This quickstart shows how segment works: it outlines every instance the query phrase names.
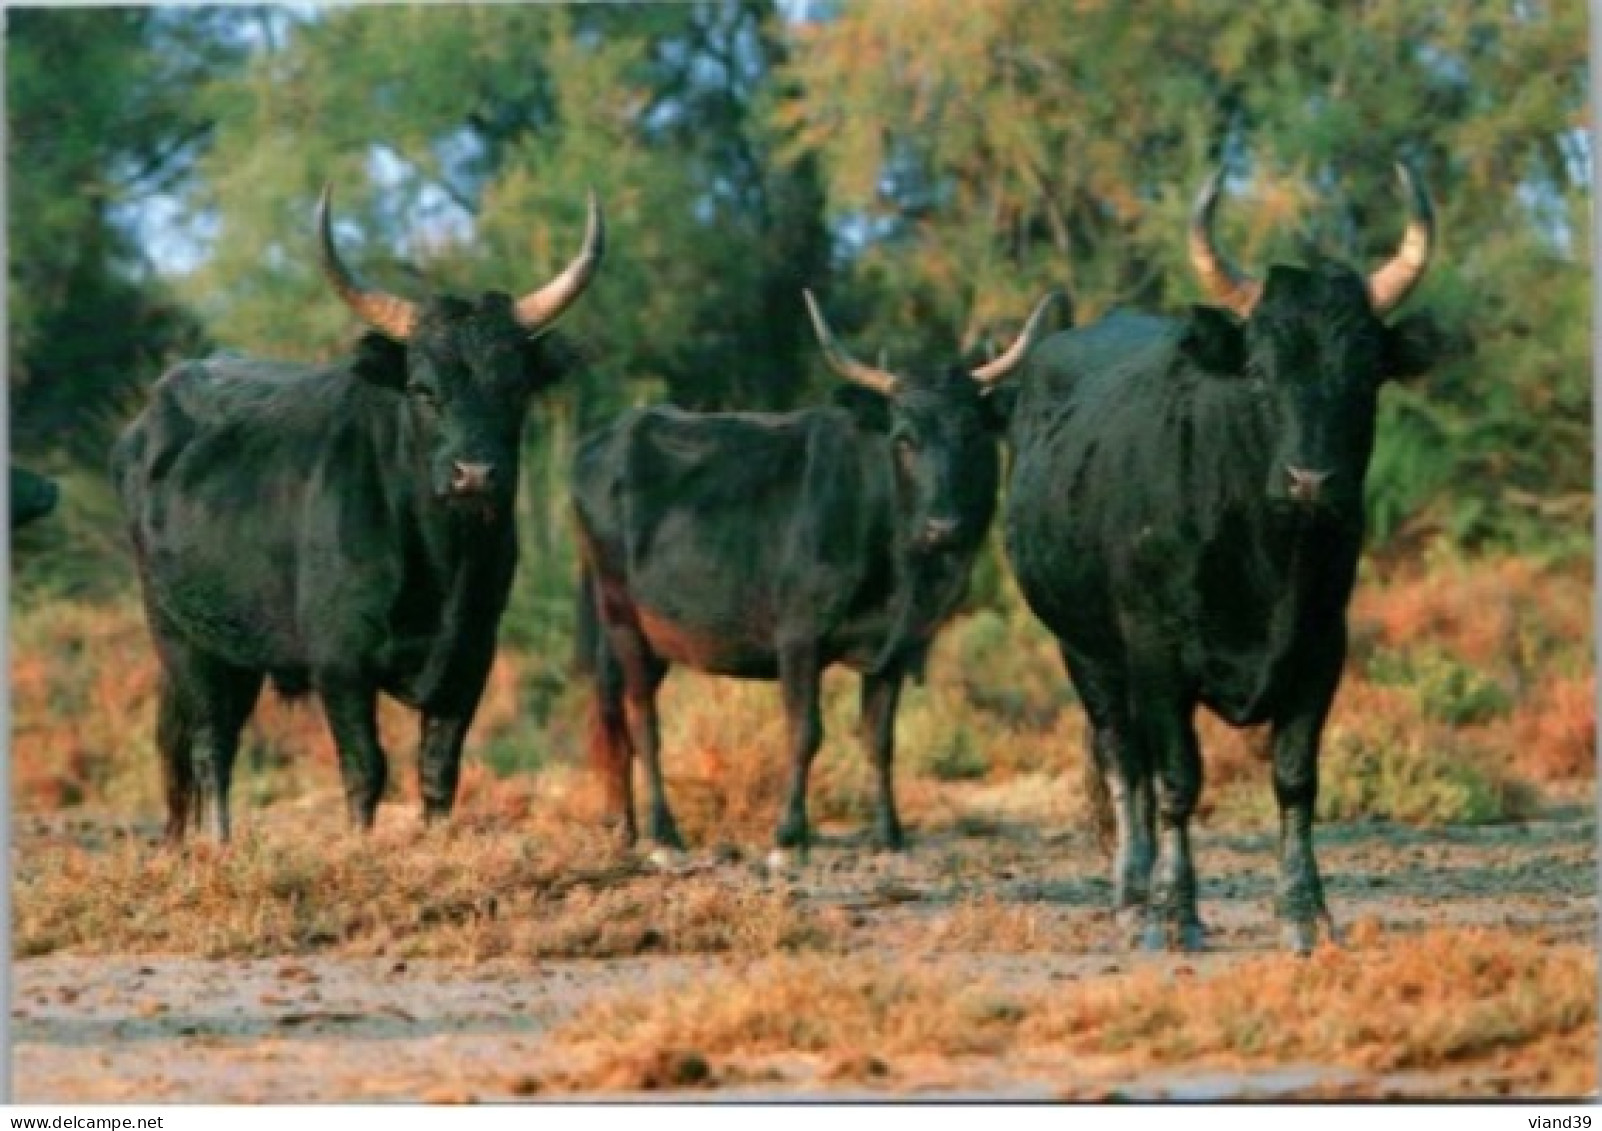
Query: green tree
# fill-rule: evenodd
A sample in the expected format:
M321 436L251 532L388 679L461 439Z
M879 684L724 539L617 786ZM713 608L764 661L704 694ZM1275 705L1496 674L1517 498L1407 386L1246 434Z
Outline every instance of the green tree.
M1344 4L1312 0L1245 6L1222 0L1168 0L1136 6L1105 0L1055 6L1014 0L854 4L799 28L789 77L796 91L776 111L792 155L821 160L834 219L863 234L852 265L874 332L913 352L969 348L1021 314L1047 285L1066 285L1083 322L1121 303L1173 308L1198 297L1182 240L1190 197L1221 161L1237 194L1221 215L1223 239L1246 264L1296 258L1306 241L1370 265L1393 249L1402 217L1390 167L1402 155L1419 166L1439 205L1441 252L1415 306L1432 308L1455 338L1475 345L1422 385L1386 396L1370 508L1382 536L1411 524L1468 542L1542 539L1589 508L1589 163L1581 140L1587 102L1584 8L1578 3Z
M198 328L157 276L131 222L139 210L181 184L214 124L187 100L198 83L237 64L245 46L228 32L241 11L126 9L16 10L6 13L8 130L9 354L14 443L33 457L55 447L87 459L100 460L109 431L128 392L147 382L168 358L197 344Z

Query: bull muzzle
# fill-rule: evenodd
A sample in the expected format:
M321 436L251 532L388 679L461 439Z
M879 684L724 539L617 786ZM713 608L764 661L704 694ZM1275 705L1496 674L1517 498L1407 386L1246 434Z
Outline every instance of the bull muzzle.
M954 517L927 518L920 531L917 540L920 548L926 550L938 550L948 548L956 542L961 528L961 521Z
M1315 470L1286 465L1285 469L1287 478L1286 487L1288 496L1295 502L1310 506L1316 505L1322 501L1325 486L1333 473L1328 470Z
M449 490L452 496L474 498L488 494L495 489L497 477L495 464L485 462L457 461L453 461Z

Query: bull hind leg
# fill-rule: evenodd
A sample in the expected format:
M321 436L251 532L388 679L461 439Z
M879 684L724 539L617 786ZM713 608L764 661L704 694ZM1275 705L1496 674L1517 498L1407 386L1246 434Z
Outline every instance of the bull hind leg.
M620 828L625 845L631 846L637 842L638 831L633 790L634 747L629 732L625 703L625 684L622 668L606 643L604 632L596 639L591 674L591 698L588 723L588 749L592 765L601 775L606 789L608 818Z
M221 844L231 838L229 794L241 729L253 710L265 677L261 673L232 667L168 637L161 648L167 670L158 707L157 742L161 757L168 808L167 836L171 841L181 840L191 819L205 822L211 835Z
M1123 684L1108 675L1106 665L1093 663L1062 644L1061 655L1088 717L1084 775L1094 834L1101 848L1111 856L1114 914L1122 929L1138 929L1146 916L1156 845L1154 795L1151 768L1145 749L1132 732Z
M676 851L683 850L684 844L668 804L660 759L660 734L657 695L669 666L653 653L641 634L631 626L611 627L606 634L622 673L626 713L631 746L643 756L649 803L647 835L658 847Z
M169 842L178 843L184 839L196 791L191 750L191 735L180 696L170 681L164 679L160 690L156 732L156 740L161 762L163 785L168 814L165 835Z
M326 718L338 751L342 778L351 820L361 830L372 828L387 779L387 760L379 740L376 719L377 690L372 681L350 673L325 671L316 673L315 680Z
M779 650L779 674L790 739L790 771L783 816L777 830L776 844L779 849L796 848L804 858L811 842L806 806L809 771L823 738L819 698L821 671L815 644L809 640L781 646Z
M1134 735L1151 770L1149 778L1154 803L1157 846L1142 940L1145 949L1199 950L1204 940L1196 905L1196 880L1188 827L1200 793L1202 778L1200 752L1192 717L1195 705L1157 680L1135 690L1130 708Z
M904 848L904 838L895 803L893 785L893 765L896 716L903 679L899 671L885 675L864 674L861 683L861 723L864 742L873 761L877 780L877 802L875 818L875 839L879 847L893 852Z

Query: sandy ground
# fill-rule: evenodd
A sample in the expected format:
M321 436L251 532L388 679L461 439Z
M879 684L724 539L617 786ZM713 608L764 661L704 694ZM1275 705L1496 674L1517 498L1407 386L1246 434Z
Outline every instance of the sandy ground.
M15 1091L22 1102L105 1101L523 1100L542 1096L562 1054L545 1039L551 1028L598 994L668 987L701 977L739 978L739 960L656 956L602 961L443 963L296 955L261 961L51 956L16 963L12 1009ZM685 866L756 884L786 883L808 905L836 908L850 924L852 954L877 952L1019 985L1094 978L1152 962L1203 973L1273 949L1273 844L1268 836L1201 832L1196 839L1211 950L1198 956L1137 956L1121 947L1106 909L1109 891L1099 859L1084 838L1019 824L919 838L902 857L874 856L846 836L829 840L777 882L759 860L718 862L693 855ZM1490 925L1551 940L1589 941L1597 934L1595 810L1581 801L1518 825L1421 831L1379 824L1322 827L1319 853L1333 912L1344 925L1367 920L1393 931L1428 925ZM828 1081L820 1065L800 1057L769 1059L743 1082L714 1093L727 1098L990 1096L996 1098L1430 1096L1519 1090L1520 1083L1456 1073L1378 1078L1328 1066L1291 1064L1255 1077L1174 1070L1133 1076L1116 1062L973 1058L899 1062L887 1081ZM935 953L926 944L933 922L955 902L980 895L1035 909L1052 927L1050 952L999 954L980 945ZM672 1095L705 1099L705 1090Z

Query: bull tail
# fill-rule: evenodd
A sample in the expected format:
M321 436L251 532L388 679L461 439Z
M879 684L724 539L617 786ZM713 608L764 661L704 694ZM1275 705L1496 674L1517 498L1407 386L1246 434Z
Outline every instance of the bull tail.
M166 835L169 842L176 843L183 839L196 799L196 790L191 753L194 726L171 679L164 678L160 687L156 736L168 813Z
M633 746L628 728L624 700L624 679L621 664L610 646L601 623L599 581L586 566L579 587L574 661L577 673L588 678L591 690L587 722L589 761L605 786L608 820L620 823L626 843L632 844L637 836L632 789Z
M576 591L572 672L576 678L589 678L595 675L598 664L597 650L600 645L601 632L598 602L594 593L594 583L590 569L584 568Z

